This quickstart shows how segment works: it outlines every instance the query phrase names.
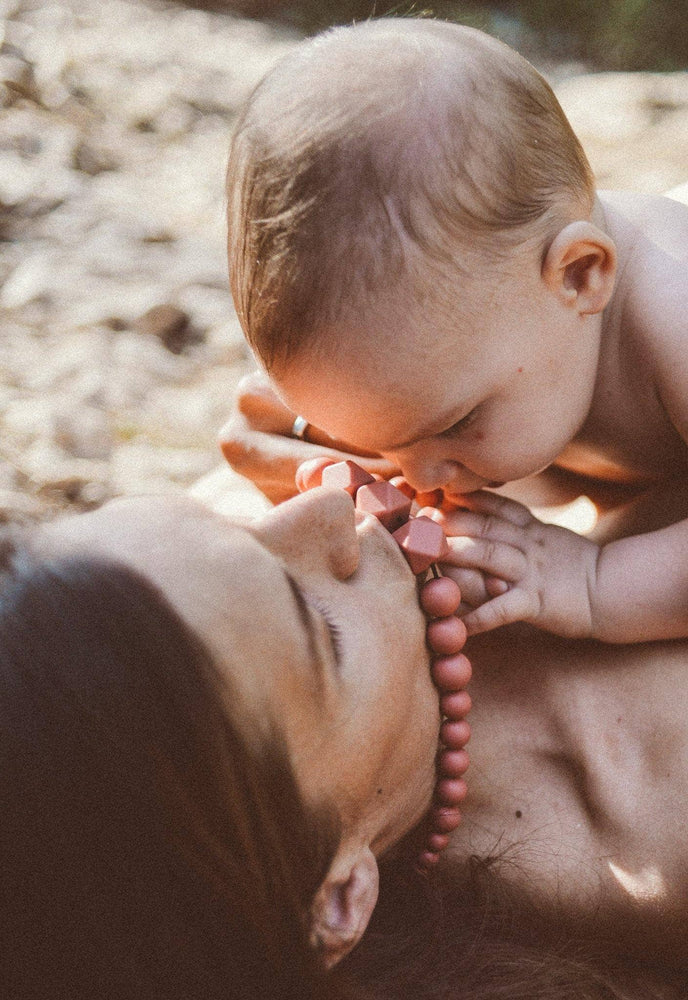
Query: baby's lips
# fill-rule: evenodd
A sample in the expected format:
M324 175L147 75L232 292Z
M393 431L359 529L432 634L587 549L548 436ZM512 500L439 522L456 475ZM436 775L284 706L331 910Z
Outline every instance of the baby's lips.
M389 481L392 485L406 495L409 499L414 500L416 496L416 491L405 478L406 477L400 475L392 477Z

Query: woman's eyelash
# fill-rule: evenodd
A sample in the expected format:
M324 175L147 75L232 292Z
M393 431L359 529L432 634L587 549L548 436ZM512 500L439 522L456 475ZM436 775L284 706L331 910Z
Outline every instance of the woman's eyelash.
M317 613L321 616L325 623L330 637L335 655L335 659L338 665L342 662L342 632L337 622L333 617L328 607L321 601L308 595L309 602Z

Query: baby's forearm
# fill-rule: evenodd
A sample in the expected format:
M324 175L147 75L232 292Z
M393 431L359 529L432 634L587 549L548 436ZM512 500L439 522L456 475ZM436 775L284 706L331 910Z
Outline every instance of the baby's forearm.
M612 542L600 550L590 600L593 637L608 642L631 642L688 637L688 521L682 521L661 530Z

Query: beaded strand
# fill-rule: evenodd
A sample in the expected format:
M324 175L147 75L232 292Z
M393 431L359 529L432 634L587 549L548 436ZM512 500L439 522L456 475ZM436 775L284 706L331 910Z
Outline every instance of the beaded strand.
M431 675L440 695L441 724L439 737L441 746L436 759L436 779L432 802L426 821L425 843L418 859L418 867L424 871L432 870L449 842L449 836L461 822L460 805L467 795L467 786L463 778L470 762L465 747L470 737L470 728L466 718L471 706L470 696L465 689L471 677L471 663L461 651L466 641L466 628L457 616L461 598L459 586L450 579L439 575L435 563L446 554L448 547L443 531L435 521L422 515L411 517L412 500L427 502L437 498L419 494L400 476L391 481L377 480L353 461L334 462L325 458L317 458L302 464L295 479L299 490L304 491L318 484L346 490L352 498L357 509L374 515L393 536L415 575L424 576L430 568L434 576L421 585L420 604L428 619L427 644L432 654Z

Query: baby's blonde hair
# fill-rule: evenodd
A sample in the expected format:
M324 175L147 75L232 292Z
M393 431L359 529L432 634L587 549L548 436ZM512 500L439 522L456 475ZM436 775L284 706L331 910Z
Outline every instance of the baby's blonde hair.
M593 177L584 153L549 85L527 61L507 46L474 29L431 20L383 19L351 27L334 29L299 47L270 73L254 92L235 129L228 170L230 280L236 308L248 341L269 371L287 362L306 347L314 351L317 331L360 313L404 284L404 295L424 295L436 282L466 277L462 259L474 250L497 262L528 238L537 235L544 247L572 213L590 213L594 197Z

